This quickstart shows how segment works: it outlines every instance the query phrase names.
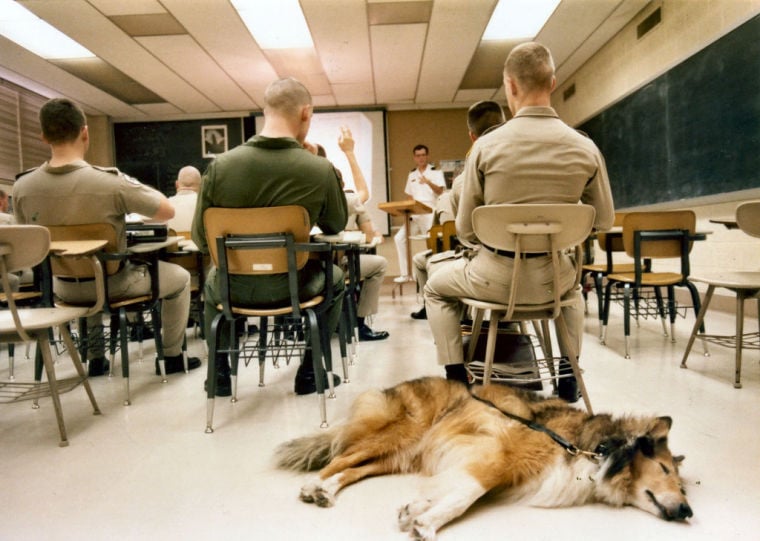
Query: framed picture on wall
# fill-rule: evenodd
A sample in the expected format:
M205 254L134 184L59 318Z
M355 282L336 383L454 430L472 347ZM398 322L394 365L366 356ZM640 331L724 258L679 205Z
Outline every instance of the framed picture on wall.
M210 125L201 127L202 135L202 156L205 158L214 158L216 155L228 151L228 137L226 125Z

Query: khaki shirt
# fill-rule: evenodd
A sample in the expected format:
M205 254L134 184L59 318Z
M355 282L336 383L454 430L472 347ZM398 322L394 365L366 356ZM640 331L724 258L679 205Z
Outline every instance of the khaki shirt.
M13 188L14 214L19 224L56 225L72 225L96 223L110 223L115 227L119 241L119 251L126 251L126 235L125 214L136 213L150 217L158 211L163 195L155 189L145 185L114 168L104 168L93 166L82 159L63 166L53 168L46 162L37 169L18 175Z
M345 192L348 212L348 220L345 229L346 231L358 230L362 224L371 221L371 218L364 205L357 194L352 192Z
M475 143L465 164L463 184L456 224L458 238L477 243L471 220L472 211L478 206L496 204L524 204L585 203L596 208L595 229L606 230L613 226L614 207L604 159L593 141L562 122L551 107L523 107L516 116L500 127L480 137Z

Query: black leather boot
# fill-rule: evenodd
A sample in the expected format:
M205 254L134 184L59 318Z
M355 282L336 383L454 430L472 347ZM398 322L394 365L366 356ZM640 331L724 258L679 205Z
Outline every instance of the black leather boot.
M468 374L465 368L464 364L450 364L444 366L446 373L446 380L458 381L465 384L469 386L470 383Z
M560 361L559 366L559 375L566 377L561 377L558 381L558 397L569 403L575 403L582 397L575 377L573 374L572 367L567 358L563 357Z

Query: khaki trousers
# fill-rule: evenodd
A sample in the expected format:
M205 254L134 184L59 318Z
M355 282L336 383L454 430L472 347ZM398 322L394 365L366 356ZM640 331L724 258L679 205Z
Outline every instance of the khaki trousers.
M387 268L387 260L382 256L371 254L361 254L359 258L360 274L361 280L363 281L357 307L357 317L365 317L371 315L376 314L378 310L378 302L381 288Z
M427 315L437 350L437 360L439 365L460 364L464 361L460 325L464 304L458 299L466 297L495 302L506 303L509 297L514 260L504 256L500 256L486 249L480 249L471 260L464 257L442 264L430 276L424 290ZM517 294L517 303L522 304L538 304L550 301L552 297L552 260L548 256L521 260L522 275L520 290ZM581 295L577 295L577 303L562 312L568 327L570 338L579 354L583 327L583 304ZM572 257L566 255L561 257L561 294L567 293L575 282L575 265ZM560 350L566 351L564 345L560 343Z
M190 275L187 270L175 264L159 261L158 265L159 283L159 296L161 302L162 336L165 356L175 356L181 354L189 314L190 298ZM108 278L109 298L114 299L136 297L150 293L150 275L146 266L129 263L120 272ZM65 302L78 303L94 302L96 296L94 282L68 282L56 278L53 291ZM88 334L91 347L88 347L88 358L92 359L104 356L104 346L102 338L102 315L97 315L88 319Z

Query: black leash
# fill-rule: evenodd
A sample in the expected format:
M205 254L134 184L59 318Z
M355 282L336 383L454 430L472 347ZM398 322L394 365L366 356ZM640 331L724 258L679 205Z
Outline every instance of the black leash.
M517 421L533 430L544 433L567 451L570 455L575 456L582 455L597 463L604 458L606 454L582 450L562 437L558 434L545 426L525 418L516 415L502 409L489 400L477 396L470 391L471 397L495 409L505 416L513 420Z

